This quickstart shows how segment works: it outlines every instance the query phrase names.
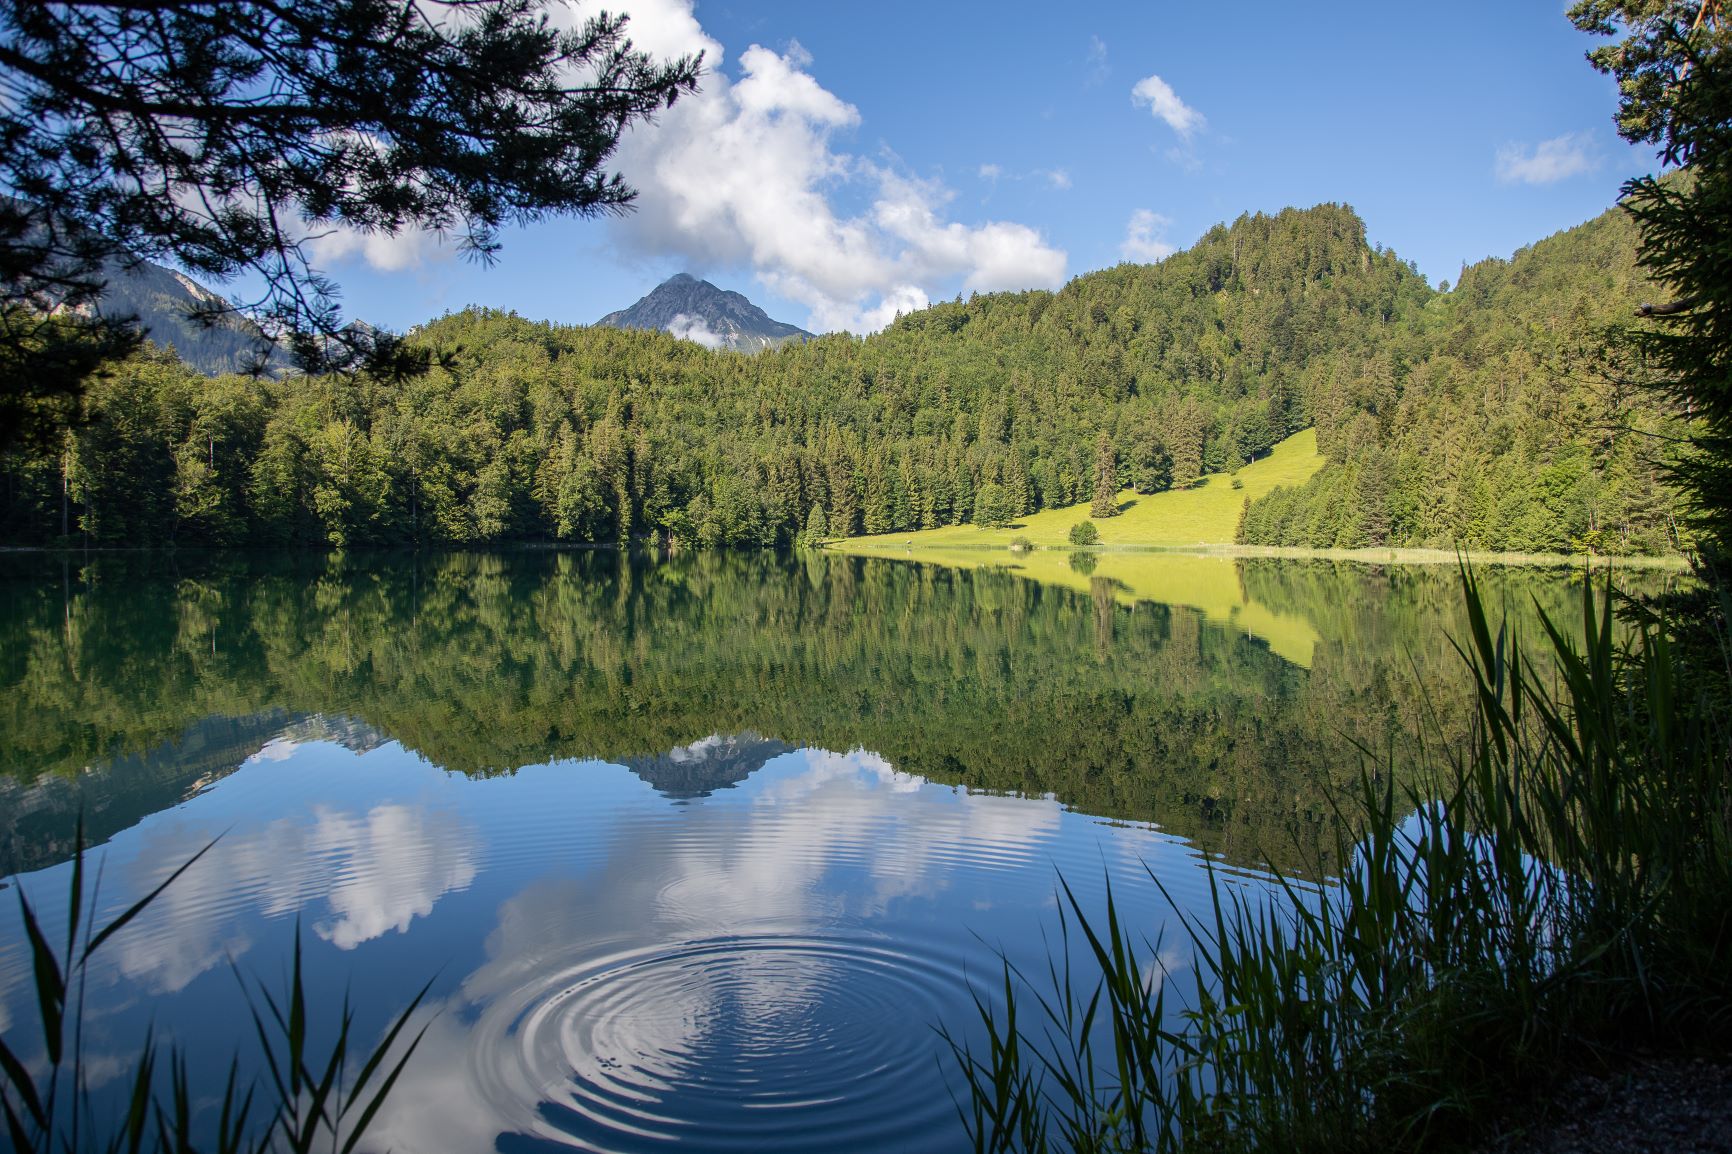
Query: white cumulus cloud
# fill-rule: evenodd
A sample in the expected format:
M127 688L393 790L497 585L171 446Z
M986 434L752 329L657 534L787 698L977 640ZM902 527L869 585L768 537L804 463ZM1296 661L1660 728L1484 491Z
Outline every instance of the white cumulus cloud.
M1184 103L1171 86L1159 76L1151 74L1138 82L1132 89L1132 102L1138 106L1147 106L1155 117L1164 122L1187 141L1206 123L1202 113Z
M1542 142L1531 148L1517 144L1506 145L1498 151L1495 168L1497 179L1502 183L1548 184L1592 171L1599 165L1590 137L1585 134L1566 134Z
M628 0L633 41L667 55L703 50L707 67L700 94L683 99L655 124L634 126L622 143L617 167L639 191L635 212L620 224L617 236L628 249L660 257L676 256L690 266L748 266L770 290L810 309L809 329L871 331L955 281L972 290L1056 287L1065 279L1066 256L1030 227L1001 220L968 225L943 215L953 194L941 185L846 151L838 140L860 123L859 110L822 86L809 70L812 58L796 44L781 54L754 44L741 55L733 77L722 68L723 50L696 22L689 0ZM844 209L842 203L864 203L864 208Z
M308 239L307 244L316 264L331 264L358 256L374 269L387 272L396 272L418 267L430 261L449 259L455 250L433 231L417 228L407 228L395 234L379 232L364 233L347 227L339 226Z
M1127 225L1126 233L1120 247L1120 254L1127 262L1150 263L1159 261L1176 251L1176 247L1164 237L1172 222L1168 217L1146 209L1139 209L1133 213Z

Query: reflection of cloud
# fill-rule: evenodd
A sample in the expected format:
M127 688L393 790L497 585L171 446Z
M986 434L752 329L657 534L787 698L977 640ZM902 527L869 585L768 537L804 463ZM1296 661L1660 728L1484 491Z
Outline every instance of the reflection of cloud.
M536 1106L574 1077L591 1086L613 1078L608 1057L699 1054L719 1021L772 1022L826 998L849 978L824 971L830 959L754 953L747 947L721 961L725 982L700 959L681 969L667 955L707 942L733 942L753 937L825 941L882 912L896 898L936 891L963 861L981 868L1024 863L1057 832L1063 813L1057 804L932 787L872 754L801 750L776 759L777 774L743 804L708 803L680 810L678 832L645 839L635 827L622 826L601 876L541 880L504 903L486 945L488 958L436 1012L421 1048L369 1134L373 1147L409 1151L489 1148L501 1128L540 1134L547 1124ZM614 983L596 978L652 958L656 963ZM573 1000L605 998L600 988L625 1001L576 1009Z
M374 807L363 821L342 814L320 813L309 847L323 858L365 863L364 868L343 871L343 880L329 891L329 903L338 919L314 925L319 936L345 950L393 930L405 933L414 917L430 915L434 902L446 892L466 889L476 876L474 850L463 841L456 820L447 814L430 823L422 811L399 805Z
M666 756L670 761L681 764L702 761L719 752L724 753L730 749L734 743L734 738L726 735L714 734L683 746L677 746L669 750Z
M143 983L157 993L177 991L225 958L246 952L252 941L235 927L242 910L250 906L269 918L295 913L324 898L332 915L314 923L315 933L345 950L392 930L405 931L416 916L426 916L442 893L466 888L476 876L476 832L451 813L387 803L360 815L320 806L309 821L283 818L257 829L225 835L197 864L159 896L145 915L113 940L110 961L126 979ZM130 893L115 903L133 901L169 875L186 857L191 839L183 826L155 830L122 875L134 880Z
M496 1149L496 1138L504 1128L498 1111L478 1089L470 1042L473 1027L453 1011L460 1002L455 998L452 1005L420 1008L404 1034L411 1037L424 1030L419 1046L368 1131L360 1149L367 1151L400 1151L410 1154L431 1151L483 1151Z
M990 861L1001 856L1020 859L1030 845L1057 830L1059 806L960 792L947 802L910 806L902 795L919 791L924 780L898 771L876 754L860 751L845 755L807 749L791 756L806 759L807 772L770 783L756 798L748 825L724 837L683 840L669 864L676 876L660 888L656 900L663 917L697 925L744 917L809 918L811 898L825 872L845 866L860 870L870 879L870 888L856 896L850 914L862 917L880 913L892 898L929 891L959 858Z

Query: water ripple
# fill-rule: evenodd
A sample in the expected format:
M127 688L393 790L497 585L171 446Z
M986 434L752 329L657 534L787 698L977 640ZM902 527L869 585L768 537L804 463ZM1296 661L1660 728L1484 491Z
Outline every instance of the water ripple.
M473 1041L472 1073L506 1115L537 1118L530 1131L544 1139L597 1150L632 1151L676 1140L715 1150L809 1149L815 1134L832 1146L915 1149L954 1133L948 1097L932 1093L934 1040L931 1024L968 998L960 961L925 953L915 943L844 934L826 937L766 933L705 938L618 952L543 974L491 1005Z

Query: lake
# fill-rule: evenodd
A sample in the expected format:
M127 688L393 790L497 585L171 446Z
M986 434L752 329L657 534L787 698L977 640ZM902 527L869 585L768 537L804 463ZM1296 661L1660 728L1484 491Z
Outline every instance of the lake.
M991 1002L1004 960L1043 971L1057 932L1060 876L1097 912L1108 887L1172 965L1184 961L1183 937L1147 871L1183 906L1207 902L1210 867L1228 886L1267 888L1266 859L1306 879L1328 874L1334 799L1360 776L1361 753L1459 737L1469 716L1455 637L1465 628L1454 570L1154 554L1109 560L1042 553L1018 570L996 553L958 567L832 555L521 552L445 555L0 557L0 861L60 932L79 813L103 871L96 907L112 917L215 838L215 848L97 955L84 1022L94 1082L117 1093L146 1028L189 1048L195 1084L212 1090L250 1028L238 972L279 987L299 930L310 985L329 1014L349 995L370 1041L429 979L425 1038L367 1144L400 1151L557 1149L952 1150L965 1143L950 1090L961 1087L937 1027L979 1041L972 990ZM17 1050L41 1056L17 902L0 900L0 1028ZM1485 586L1520 622L1579 613L1579 574L1496 568Z

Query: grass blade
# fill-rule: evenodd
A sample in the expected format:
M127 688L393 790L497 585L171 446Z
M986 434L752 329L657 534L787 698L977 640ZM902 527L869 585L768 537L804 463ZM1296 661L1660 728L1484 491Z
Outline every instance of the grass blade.
M213 839L172 873L165 880L92 937L85 947L79 959L80 966L107 940L142 912L171 885L217 844L217 839Z

